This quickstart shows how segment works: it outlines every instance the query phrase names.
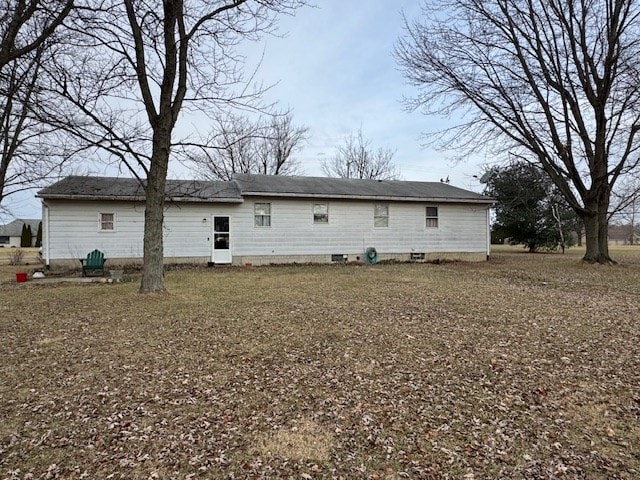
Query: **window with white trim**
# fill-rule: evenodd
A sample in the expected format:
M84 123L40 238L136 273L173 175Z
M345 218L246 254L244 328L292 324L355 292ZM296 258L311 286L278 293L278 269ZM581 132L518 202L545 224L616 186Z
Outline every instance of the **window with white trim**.
M260 203L256 202L254 205L254 225L257 227L271 227L271 203Z
M329 219L328 204L313 204L313 220L314 224L324 224L328 223Z
M438 206L426 206L426 228L438 228Z
M100 231L104 231L106 232L111 231L115 231L115 213L100 213Z
M374 227L379 227L381 228L388 227L389 217L389 208L387 204L374 204Z

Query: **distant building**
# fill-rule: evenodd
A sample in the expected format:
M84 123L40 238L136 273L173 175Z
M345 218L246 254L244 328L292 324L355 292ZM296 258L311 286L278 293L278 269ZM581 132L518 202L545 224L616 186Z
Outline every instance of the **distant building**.
M635 227L630 224L610 224L608 230L608 240L610 245L636 245L640 244L640 230L637 225Z
M38 228L41 221L40 219L17 219L5 225L0 225L0 247L21 247L21 238L23 225L31 226L32 236L32 246L35 246Z

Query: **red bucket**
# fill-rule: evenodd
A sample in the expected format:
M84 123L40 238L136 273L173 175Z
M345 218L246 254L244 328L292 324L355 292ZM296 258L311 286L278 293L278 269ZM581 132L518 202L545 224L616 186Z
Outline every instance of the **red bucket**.
M18 283L22 283L27 281L28 279L28 274L25 272L19 272L17 273L16 274L16 280Z

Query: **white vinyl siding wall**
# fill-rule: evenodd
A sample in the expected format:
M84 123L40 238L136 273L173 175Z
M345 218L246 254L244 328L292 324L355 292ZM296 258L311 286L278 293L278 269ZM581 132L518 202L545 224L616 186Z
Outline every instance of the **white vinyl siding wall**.
M242 207L233 221L235 233L233 243L233 255L307 255L330 254L362 254L367 247L375 247L379 253L442 252L486 252L486 205L439 204L439 225L437 229L425 227L425 203L389 202L389 228L383 229L374 227L374 206L376 202L331 200L329 210L330 221L319 228L313 221L311 206L320 202L312 199L275 199L271 198L271 229L253 228L253 212ZM262 198L254 201L268 201Z
M5 245L8 247L13 247L20 248L21 246L21 237L19 236L11 236L9 239L9 243Z
M87 253L97 248L103 252L106 258L143 258L144 204L128 202L79 202L55 201L49 200L49 221L51 233L49 240L50 259L77 259L85 257ZM181 204L177 206L169 206L165 211L164 234L163 238L165 257L211 257L212 219L213 214L233 215L238 205L196 204ZM99 231L98 220L100 212L114 212L117 224L116 231L107 233Z
M398 254L414 252L437 253L461 252L472 253L487 251L487 205L438 204L438 228L425 228L425 203L388 202L388 228L375 228L374 223L374 205L380 202L337 200L264 198L246 197L243 204L179 204L170 206L165 210L164 243L165 257L192 258L211 256L212 215L230 215L231 252L233 256L324 255L339 254L362 255L366 248L373 247L380 253ZM49 259L54 260L83 258L94 249L102 250L106 258L143 258L144 204L128 202L82 202L49 200ZM267 228L255 226L255 202L270 203L271 226ZM97 220L100 212L115 213L116 231L106 234L98 230ZM330 223L320 225L314 224L312 205L324 202L329 204Z

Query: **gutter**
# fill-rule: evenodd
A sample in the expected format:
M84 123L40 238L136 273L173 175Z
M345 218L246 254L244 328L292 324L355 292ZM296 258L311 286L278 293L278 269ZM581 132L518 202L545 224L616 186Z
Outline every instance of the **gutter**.
M490 207L487 208L486 217L486 257L488 261L490 259L491 245L491 235L490 214Z
M43 199L42 203L43 207L43 233L44 257L46 269L49 270L50 268L50 227L49 229L50 223L49 207Z
M145 197L129 196L118 196L96 195L74 195L52 194L46 194L44 195L36 195L36 197L44 199L65 200L79 200L102 201L124 201L145 202ZM203 198L181 197L167 197L164 202L185 203L237 203L239 204L244 203L244 199L232 198Z
M462 203L485 204L494 204L495 200L491 198L462 198L440 197L406 197L375 195L353 195L349 194L297 193L267 192L260 192L246 191L241 194L247 196L264 197L262 198L275 197L306 198L337 199L362 200L397 201L423 203L427 202L436 203Z

